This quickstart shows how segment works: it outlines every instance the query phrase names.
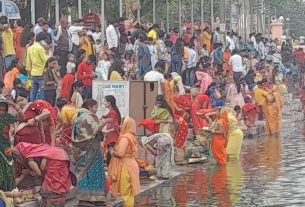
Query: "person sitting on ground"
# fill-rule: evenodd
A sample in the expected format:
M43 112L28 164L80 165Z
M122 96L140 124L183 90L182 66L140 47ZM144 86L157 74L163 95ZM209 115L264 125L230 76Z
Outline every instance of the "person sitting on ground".
M206 93L209 97L211 102L212 107L216 107L223 106L225 103L225 101L220 98L222 98L220 93L217 88L217 84L214 82L210 84L208 88Z

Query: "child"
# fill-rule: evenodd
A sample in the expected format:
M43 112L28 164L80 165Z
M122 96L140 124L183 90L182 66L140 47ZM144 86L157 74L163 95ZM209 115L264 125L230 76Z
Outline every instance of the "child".
M75 58L74 54L69 54L68 57L68 62L66 66L66 69L68 74L75 73L76 70L74 69L76 69Z
M134 59L132 54L128 53L126 53L125 56L125 61L124 63L125 71L127 75L127 79L130 80L136 80L135 63Z
M242 119L243 114L242 113L241 107L238 105L237 104L234 108L236 118L238 121L239 125L242 125L243 124Z
M102 44L101 39L97 39L96 41L95 48L95 54L98 55L100 53Z
M148 46L151 57L151 64L152 68L154 68L154 64L155 65L157 61L156 54L157 56L157 51L155 46L154 43L153 39L151 37L147 39L148 43L147 46Z
M11 91L11 95L14 101L16 98L17 90L23 88L22 81L20 79L16 79L14 82L14 86Z
M259 109L256 105L252 103L252 98L251 96L247 96L246 98L245 96L245 104L242 108L242 117L246 126L249 127L254 126L257 116L258 112L259 114Z
M108 80L108 77L109 69L111 65L110 60L109 62L109 57L108 53L104 53L102 56L102 61L101 59L98 63L98 67L97 65L95 72L98 78L98 80L106 80L104 81Z
M74 90L75 90L71 98L71 100L72 104L79 108L81 108L83 104L83 99L81 95L82 91L83 93L84 86L83 82L79 81L76 81L74 84Z

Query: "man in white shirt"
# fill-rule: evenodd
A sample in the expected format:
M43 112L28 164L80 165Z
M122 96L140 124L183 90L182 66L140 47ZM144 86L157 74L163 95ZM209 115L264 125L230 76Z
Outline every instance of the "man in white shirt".
M226 46L229 47L229 48L232 52L235 48L235 46L234 41L230 32L228 32L226 38Z
M35 35L40 34L38 33L42 32L42 24L47 21L45 19L44 17L39 17L37 20L37 24L35 25L34 30Z
M149 82L158 82L158 95L162 95L164 92L164 75L160 72L164 71L164 64L160 61L155 64L154 70L147 72L144 77L144 81Z
M120 36L118 31L115 27L115 22L112 20L109 21L109 25L106 29L106 38L108 46L109 49L115 54L116 58L119 58L119 42Z
M238 54L238 50L236 49L235 48L232 52L232 55L229 61L229 64L232 66L233 70L233 77L234 81L236 84L237 90L239 94L241 87L240 80L242 76L246 74L245 67L243 65L242 57Z
M221 44L225 43L223 41L223 37L220 31L220 29L221 28L217 27L215 33L214 31L213 40L212 38L213 45L217 44L218 43L223 43Z
M265 59L266 54L265 51L266 53L265 49L265 45L262 37L259 42L258 48L259 50L260 57L261 59Z
M197 54L195 50L194 49L195 45L192 43L187 43L184 45L188 46L188 51L189 57L187 63L187 69L185 71L185 85L188 86L194 86L195 84L195 74L196 66Z
M71 40L73 45L72 46L72 52L76 57L78 49L79 45L79 37L78 33L83 31L83 26L81 26L81 24L80 20L76 20L74 21L73 21L71 26L69 27L69 31L71 35Z

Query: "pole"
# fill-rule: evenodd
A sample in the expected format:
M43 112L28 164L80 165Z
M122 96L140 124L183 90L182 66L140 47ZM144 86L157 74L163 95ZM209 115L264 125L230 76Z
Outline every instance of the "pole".
M140 25L141 22L141 12L139 8L137 11L137 20Z
M214 20L214 0L211 0L211 27L213 32L214 30L214 22L213 24Z
M204 3L203 0L201 0L200 4L201 2L200 6L201 12L201 23L200 27L201 31L203 30L204 20L204 6L203 8Z
M182 22L181 18L183 17L181 17L182 13L181 9L182 11L181 0L178 0L178 6L179 12L178 10L179 14L179 34L181 38L182 34Z
M57 27L59 24L59 17L60 19L59 15L60 17L59 6L59 0L56 0L55 3L55 11L56 25Z
M169 4L168 0L166 0L166 30L168 34L169 32Z
M78 0L78 18L81 19L82 19L82 0Z
M123 15L123 4L122 0L119 0L119 17L122 17Z
M31 0L31 22L34 26L36 22L35 9L35 0Z
M233 28L233 23L232 12L232 8L233 0L230 0L230 32L232 32Z
M246 6L246 0L243 0L243 29L244 41L246 41L247 37L247 21Z
M156 21L156 4L155 0L153 0L153 22L155 25Z
M192 26L191 31L193 37L194 34L194 0L191 0L191 24Z
M105 3L104 5L105 1L106 0L101 0L101 33L102 43L106 42L105 41Z

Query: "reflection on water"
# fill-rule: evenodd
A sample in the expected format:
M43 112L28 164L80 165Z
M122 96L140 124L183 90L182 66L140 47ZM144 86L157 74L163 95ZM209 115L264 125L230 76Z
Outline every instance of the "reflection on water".
M305 135L304 133L305 127L297 126L289 126L282 132L281 137L267 137L259 139L245 140L240 161L230 161L227 165L222 167L215 166L209 167L199 165L194 171L179 177L157 189L152 191L137 199L137 206L158 206L162 207L179 206L199 207L204 206L217 206L221 207L232 206L305 206Z

